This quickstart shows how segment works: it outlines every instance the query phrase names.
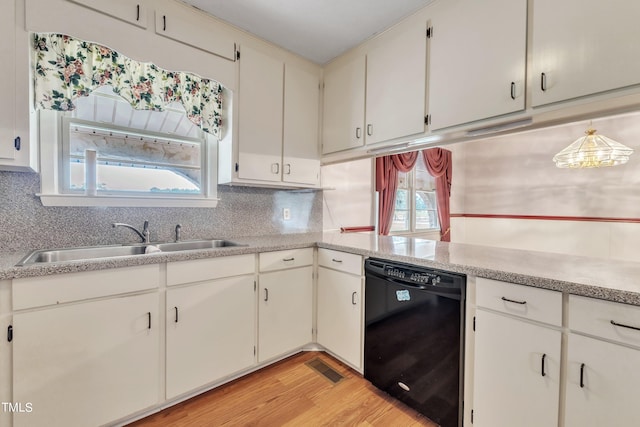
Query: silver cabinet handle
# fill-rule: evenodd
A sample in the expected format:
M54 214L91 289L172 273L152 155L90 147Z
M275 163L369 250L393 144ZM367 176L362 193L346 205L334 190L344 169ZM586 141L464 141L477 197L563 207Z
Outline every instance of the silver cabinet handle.
M265 288L264 291L265 291L265 295L264 300L265 302L268 301L269 297L268 288Z
M540 82L542 91L546 91L547 89L547 80L546 75L543 71L541 74L541 80Z
M357 292L353 292L352 295L352 305L357 305L356 296L357 298Z
M278 174L279 172L279 163L273 163L271 166L271 172L274 174Z
M640 328L638 327L627 325L616 322L613 320L609 321L612 325L630 329L640 331Z
M291 165L289 164L285 164L284 167L284 174L290 175L291 173Z
M372 124L367 124L367 134L368 136L372 136L373 131L373 127Z
M510 94L512 99L515 100L516 98L516 86L515 82L511 82L511 92Z
M514 300L503 297L501 299L506 302L509 302L522 305L526 304L526 301L522 301Z
M359 126L358 128L357 126L355 134L356 135L356 139L360 139L362 135L362 130Z
M344 261L337 259L333 258L332 261L337 263L341 263Z

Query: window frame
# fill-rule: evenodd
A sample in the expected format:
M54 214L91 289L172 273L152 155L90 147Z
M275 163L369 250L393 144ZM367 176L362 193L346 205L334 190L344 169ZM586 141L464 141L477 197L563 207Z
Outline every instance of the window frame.
M408 201L409 229L401 230L390 230L389 235L406 235L429 234L433 234L439 236L441 229L438 216L437 215L438 211L437 204L435 209L436 217L436 221L438 225L436 228L417 229L416 222L417 222L416 205L415 197L418 192L433 193L437 201L436 189L428 190L416 189L416 171L419 159L418 159L412 169L405 174L407 183L406 187L402 187L398 186L396 189L396 199L397 197L398 191L408 191ZM395 216L396 209L395 208L395 198L394 201L394 210L393 215ZM398 175L398 180L400 179L400 175ZM403 172L398 172L399 174Z

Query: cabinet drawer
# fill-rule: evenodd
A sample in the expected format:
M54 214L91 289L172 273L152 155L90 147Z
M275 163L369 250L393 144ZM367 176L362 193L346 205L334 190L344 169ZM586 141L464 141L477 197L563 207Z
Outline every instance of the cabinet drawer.
M321 266L361 276L363 273L363 257L359 255L321 248L318 251L318 264Z
M640 307L636 306L574 295L569 295L569 327L572 331L579 332L636 346L640 346L640 331L632 328L640 328ZM614 325L612 321L618 324Z
M476 300L477 306L491 309L528 319L558 326L562 325L562 296L561 292L554 291L482 278L477 278L476 283Z
M160 268L158 264L151 265L54 275L39 277L14 279L12 290L13 309L15 310L59 304L63 303L139 291L155 288L159 287L159 274Z
M231 256L176 262L171 262L167 264L167 286L202 281L226 277L243 275L255 273L255 255L251 254L245 255Z
M259 253L259 270L262 272L306 266L313 264L313 248L306 248L302 249L296 249L280 251Z

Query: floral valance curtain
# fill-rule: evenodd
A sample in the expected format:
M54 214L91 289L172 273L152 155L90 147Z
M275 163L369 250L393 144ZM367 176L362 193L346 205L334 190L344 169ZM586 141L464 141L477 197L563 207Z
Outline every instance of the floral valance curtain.
M102 86L111 86L114 92L130 103L134 109L161 111L171 102L180 102L184 107L189 120L206 132L220 138L222 123L222 87L220 83L188 73L167 71L162 69L151 63L142 63L126 57L104 46L76 39L60 34L34 34L35 70L35 102L37 108L64 111L75 110L74 100L82 96L87 96L94 90Z

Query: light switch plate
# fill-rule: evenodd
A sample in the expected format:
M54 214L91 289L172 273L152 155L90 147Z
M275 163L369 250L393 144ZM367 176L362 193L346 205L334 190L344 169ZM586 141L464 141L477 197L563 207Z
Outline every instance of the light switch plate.
M291 218L291 213L289 208L283 208L283 220L290 220Z

